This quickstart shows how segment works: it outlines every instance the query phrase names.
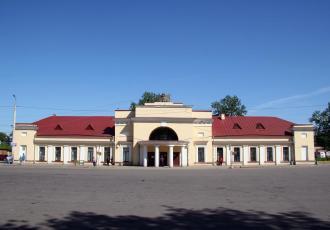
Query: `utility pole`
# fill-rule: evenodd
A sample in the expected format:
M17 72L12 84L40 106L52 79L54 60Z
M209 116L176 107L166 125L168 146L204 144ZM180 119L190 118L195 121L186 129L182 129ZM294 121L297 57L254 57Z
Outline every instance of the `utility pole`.
M13 145L15 145L14 140L14 133L16 125L16 96L17 95L13 94L14 101L13 114L13 123L12 128L13 126L12 133L12 141L11 145L12 143L12 148L16 147Z

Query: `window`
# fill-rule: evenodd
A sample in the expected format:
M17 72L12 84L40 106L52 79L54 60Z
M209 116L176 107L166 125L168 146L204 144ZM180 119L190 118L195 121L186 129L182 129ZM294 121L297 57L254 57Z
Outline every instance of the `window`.
M204 132L198 132L197 135L199 137L204 137Z
M272 162L273 160L273 147L267 147L267 161Z
M39 161L45 161L45 147L39 147Z
M90 124L86 127L86 130L94 130L93 126Z
M108 157L110 162L111 159L110 152L110 147L105 147L104 150L104 162L107 162Z
M287 147L283 147L283 161L289 161L289 148Z
M301 133L301 137L302 139L306 139L307 137L307 133Z
M234 153L233 151L234 158L234 162L240 162L240 148L238 147L234 147Z
M237 123L235 123L233 127L233 129L241 129L240 125Z
M61 147L55 147L55 161L61 161Z
M129 156L129 147L123 147L123 162L129 162L130 161Z
M27 136L27 132L21 132L21 136Z
M257 148L255 147L250 147L250 161L252 162L256 162L257 160Z
M90 162L92 162L93 161L94 149L93 147L88 147L87 157L87 161Z
M58 124L55 128L55 130L63 130L62 126Z
M205 162L205 147L199 147L197 148L198 154L198 160L197 158L198 162Z
M77 147L71 147L71 161L77 161Z
M256 125L256 129L260 129L263 130L266 128L262 125L264 124L258 123Z
M222 161L223 162L224 161L223 156L223 152L224 152L222 147L218 147L217 150L217 162L221 162Z

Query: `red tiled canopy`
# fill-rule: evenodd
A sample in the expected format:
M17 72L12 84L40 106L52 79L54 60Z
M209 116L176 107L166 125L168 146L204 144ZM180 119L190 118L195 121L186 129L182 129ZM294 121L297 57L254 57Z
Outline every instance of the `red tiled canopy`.
M294 124L288 121L279 118L273 117L248 116L242 116L226 117L223 121L217 116L213 116L213 122L212 129L213 137L239 136L292 136L292 131L291 129ZM237 124L239 127L241 128L237 128Z
M35 122L32 124L38 125L37 136L92 136L99 137L114 136L114 116L51 116Z

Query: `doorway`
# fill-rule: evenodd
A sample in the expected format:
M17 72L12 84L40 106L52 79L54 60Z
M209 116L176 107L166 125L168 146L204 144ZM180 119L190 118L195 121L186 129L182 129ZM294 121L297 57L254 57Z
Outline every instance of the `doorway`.
M153 152L148 152L148 156L147 165L149 167L154 167L155 165L155 153Z
M174 152L173 155L173 166L178 166L176 167L180 166L180 152Z
M168 166L168 161L167 154L166 152L162 152L160 153L159 162L159 166L161 167Z

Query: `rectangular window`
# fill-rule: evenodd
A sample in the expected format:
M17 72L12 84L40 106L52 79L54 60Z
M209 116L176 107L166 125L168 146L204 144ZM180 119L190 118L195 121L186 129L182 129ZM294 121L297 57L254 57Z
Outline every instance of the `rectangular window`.
M27 136L27 132L21 132L21 136Z
M61 147L55 147L55 161L59 161L57 162L61 161Z
M39 161L45 161L45 147L39 147Z
M129 147L123 147L123 162L129 162L130 161L129 156Z
M107 158L108 159L110 163L111 159L110 152L110 147L105 147L104 150L104 162L107 162Z
M267 160L268 162L272 162L273 160L273 147L267 147Z
M307 137L307 133L301 133L301 137L302 139L306 139Z
M198 151L197 149L198 153L198 162L205 162L205 148L203 147L198 147Z
M71 147L71 161L77 161L77 147Z
M240 148L238 147L234 147L234 154L233 152L234 156L234 162L240 162Z
M287 147L283 147L283 161L287 161L288 163L289 159L289 148Z
M224 151L222 147L218 147L217 150L217 162L223 162L224 161L223 154Z
M257 160L257 148L255 147L250 147L250 161L252 162L256 162Z
M94 149L93 147L88 147L87 157L87 161L90 162L92 162L93 161Z

